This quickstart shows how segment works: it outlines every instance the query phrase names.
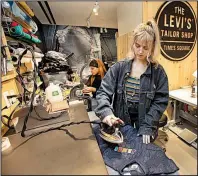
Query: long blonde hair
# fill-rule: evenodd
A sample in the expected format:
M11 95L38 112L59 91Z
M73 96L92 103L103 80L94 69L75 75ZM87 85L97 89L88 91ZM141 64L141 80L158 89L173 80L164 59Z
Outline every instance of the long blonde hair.
M155 21L153 19L146 22L147 23L142 23L137 26L133 32L132 40L131 45L131 52L127 55L130 57L134 58L135 54L133 50L133 46L136 41L138 40L142 41L146 41L146 42L149 47L152 46L152 48L151 52L149 56L147 56L147 61L153 63L157 66L158 65L158 61L156 59L157 57L160 53L160 39L159 30L157 25Z

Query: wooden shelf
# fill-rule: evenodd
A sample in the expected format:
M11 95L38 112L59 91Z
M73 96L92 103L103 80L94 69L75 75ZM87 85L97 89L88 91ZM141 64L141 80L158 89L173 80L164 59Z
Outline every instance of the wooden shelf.
M24 44L27 45L27 44L30 45L34 43L24 41L24 40L19 39L21 38L16 38L9 36L5 36L7 41L19 41Z
M16 71L11 71L7 73L7 75L0 77L2 78L1 82L2 82L15 78L17 75Z
M1 82L3 82L14 78L18 75L15 70L9 72L4 76L2 76L2 78ZM26 64L26 68L25 66L21 66L20 69L20 74L22 74L28 72L33 72L29 69L32 69L32 64L30 63L31 64L27 63Z
M8 72L5 76L2 76L2 78L1 82L3 82L14 78L18 75L15 70L13 71ZM22 74L28 72L29 72L25 66L21 66L20 69L20 74Z
M1 30L2 28L1 33L2 31L2 40L1 38L2 42L1 46L7 46L7 40L2 26ZM11 57L8 47L5 47L5 50L7 57L8 60L11 60Z

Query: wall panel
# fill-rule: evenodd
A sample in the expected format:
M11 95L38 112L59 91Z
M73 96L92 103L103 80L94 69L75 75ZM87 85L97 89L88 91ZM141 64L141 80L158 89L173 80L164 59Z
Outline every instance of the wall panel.
M197 40L193 50L189 56L183 60L181 61L172 61L165 58L161 55L160 54L158 58L157 59L161 65L163 65L164 69L165 69L168 76L169 82L169 86L170 90L178 89L182 86L187 86L192 84L194 77L192 76L193 72L197 69ZM132 33L129 33L124 35L117 38L117 52L118 60L125 58L130 51L130 41L131 37L130 37ZM143 3L143 20L144 22L148 20L149 19L154 18L159 8L163 3L163 1L157 1L159 2L152 1L148 1ZM189 1L190 5L192 6L197 18L197 2L195 1Z

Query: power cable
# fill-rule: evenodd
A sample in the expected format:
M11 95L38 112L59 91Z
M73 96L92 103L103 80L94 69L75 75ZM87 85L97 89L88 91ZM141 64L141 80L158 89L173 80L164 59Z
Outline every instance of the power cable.
M34 133L34 136L33 134L31 135L30 136L27 140L23 141L23 142L13 149L12 150L10 154L14 152L17 149L26 143L33 138L40 135L40 134L55 130L63 131L73 139L76 140L80 140L89 139L87 138L79 139L69 132L69 130L65 129L63 129L63 124L61 128L61 126L56 128L51 128L47 130L42 132ZM97 120L95 121L86 121L76 122L72 122L68 124L64 124L64 127L67 126L78 124L86 123L91 124L99 124L101 127L102 122L100 122Z
M26 124L27 126L27 122L30 115L32 111L34 106L33 107L34 96L35 98L35 93L37 89L36 78L38 70L35 59L34 53L32 49L28 48L27 48L23 51L22 55L19 56L18 66L19 64L20 66L22 57L27 51L28 49L31 52L32 56L32 60L34 64L34 72L33 70L34 74L33 81L34 81L33 92L32 91L30 106L29 111L25 117L23 127L21 132L21 136L24 137L25 137L25 131L27 127ZM25 89L24 92L25 94ZM19 66L18 67L19 69Z
M4 125L10 129L14 129L14 128L10 123L12 119L13 121L12 117L14 113L20 104L18 104L13 110L9 116L5 115L1 115L1 120ZM5 118L7 119L7 123L2 119Z
M94 121L87 121L83 120L85 121L73 122L71 122L67 124L62 124L61 126L55 127L50 128L43 131L33 133L29 135L24 136L24 137L28 137L37 136L43 133L47 133L47 132L55 130L62 130L63 127L65 127L73 125L77 125L85 123L92 124L97 124L101 126L101 124L104 122Z

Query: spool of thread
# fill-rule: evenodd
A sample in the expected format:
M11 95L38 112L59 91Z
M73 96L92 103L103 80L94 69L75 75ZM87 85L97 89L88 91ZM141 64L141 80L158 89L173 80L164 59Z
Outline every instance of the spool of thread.
M12 59L13 64L18 64L18 57L20 56L16 55L12 55L14 56L11 56L11 61ZM32 61L32 59L27 57L22 57L21 62L22 63L28 63Z
M9 33L9 28L7 27L3 27L5 33Z
M11 55L11 59L13 63L14 64L18 64L18 57L14 55L12 57Z
M2 5L3 7L8 9L9 7L10 9L10 6L8 2L3 2Z
M11 55L15 55L16 53L16 51L13 47L9 46L9 50Z
M11 25L12 21L13 20L9 17L5 16L2 17L2 22L5 22L9 25Z

